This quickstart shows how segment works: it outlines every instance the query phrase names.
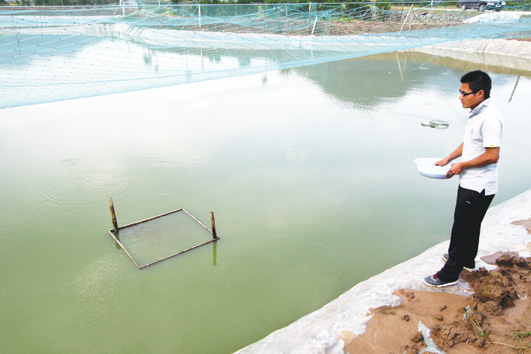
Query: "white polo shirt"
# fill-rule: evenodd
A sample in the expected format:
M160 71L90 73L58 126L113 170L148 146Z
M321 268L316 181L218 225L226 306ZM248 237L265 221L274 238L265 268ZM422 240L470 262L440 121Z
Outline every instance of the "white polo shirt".
M461 161L469 161L483 154L487 148L501 147L503 124L502 116L498 110L492 105L490 98L483 102L470 113L466 126ZM464 188L480 192L485 188L485 195L491 195L497 193L498 189L498 183L497 162L486 166L466 169L460 175L460 186Z

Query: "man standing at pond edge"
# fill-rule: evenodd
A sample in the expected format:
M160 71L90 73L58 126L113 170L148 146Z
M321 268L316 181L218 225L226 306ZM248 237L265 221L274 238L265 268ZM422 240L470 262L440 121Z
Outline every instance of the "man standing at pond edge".
M499 159L502 136L503 123L501 113L491 104L490 93L492 84L489 75L481 71L471 71L461 78L461 87L459 91L459 97L463 108L470 108L463 142L445 158L434 164L443 167L460 156L462 162L453 163L446 175L447 179L459 174L459 185L448 253L442 256L446 262L442 269L434 275L426 277L423 281L428 285L438 287L450 286L458 283L459 275L463 268L470 269L475 268L475 259L478 249L481 224L487 210L498 189L498 182L497 163Z

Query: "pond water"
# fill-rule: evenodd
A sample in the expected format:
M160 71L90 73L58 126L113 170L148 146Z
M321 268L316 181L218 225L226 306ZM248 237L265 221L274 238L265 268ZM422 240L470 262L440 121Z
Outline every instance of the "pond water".
M122 94L0 110L0 225L0 284L0 351L4 353L133 353L232 353L329 302L359 282L405 260L448 238L458 180L430 180L419 175L412 160L419 157L442 157L460 144L467 115L457 97L460 76L472 67L464 62L441 63L432 57L409 54L405 70L405 53L377 57L336 62L284 71ZM220 240L139 271L107 233L112 226L107 201L112 196L120 226L183 207L207 226L214 210ZM494 82L493 99L505 116L504 142L500 163L500 191L494 201L495 205L530 188L531 162L528 156L530 80L529 74L489 67ZM435 119L449 121L448 129L425 128L420 123Z

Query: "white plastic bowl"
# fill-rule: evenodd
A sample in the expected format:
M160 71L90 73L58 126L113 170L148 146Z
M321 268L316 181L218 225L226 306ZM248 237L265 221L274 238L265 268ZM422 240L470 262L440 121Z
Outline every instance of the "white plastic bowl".
M445 175L450 168L450 164L443 166L435 166L434 163L442 159L439 158L419 158L414 160L417 166L418 172L423 176L431 178L440 179L446 179Z

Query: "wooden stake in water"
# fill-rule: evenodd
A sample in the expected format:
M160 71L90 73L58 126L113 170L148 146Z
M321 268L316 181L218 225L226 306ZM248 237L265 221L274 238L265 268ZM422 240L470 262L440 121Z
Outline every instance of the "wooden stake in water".
M216 239L217 237L216 231L215 224L214 212L213 211L209 212L211 213L211 218L212 232L213 238Z
M118 234L118 226L115 212L113 203L112 198L109 198L108 200L111 216L113 227L114 233L117 234Z

